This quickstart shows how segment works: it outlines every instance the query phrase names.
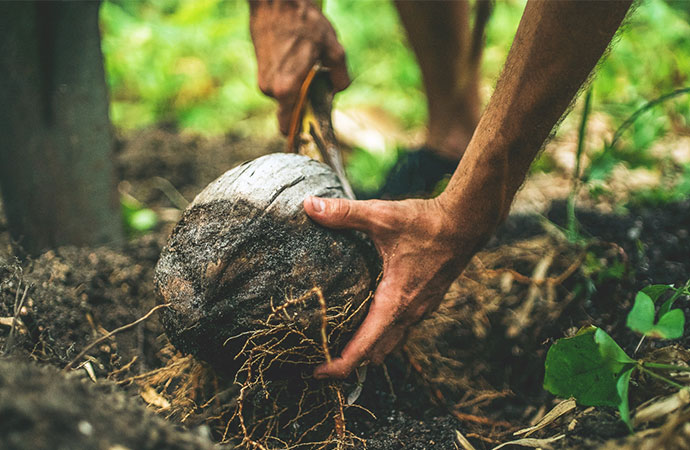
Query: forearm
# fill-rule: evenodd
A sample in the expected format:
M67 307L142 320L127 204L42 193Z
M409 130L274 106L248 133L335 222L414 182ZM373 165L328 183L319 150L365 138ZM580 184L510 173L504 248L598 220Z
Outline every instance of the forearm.
M444 207L453 211L463 211L463 217L457 220L485 222L490 228L489 234L507 213L513 198L522 183L533 159L604 52L630 6L630 1L601 2L565 1L543 2L531 0L526 7L499 82L464 156L442 197ZM480 230L481 224L475 224L475 228Z

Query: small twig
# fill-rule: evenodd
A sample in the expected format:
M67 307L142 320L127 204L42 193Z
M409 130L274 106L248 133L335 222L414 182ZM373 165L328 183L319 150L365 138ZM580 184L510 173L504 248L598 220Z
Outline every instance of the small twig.
M563 272L559 276L555 277L547 278L546 283L552 285L557 286L561 284L566 280L580 267L586 256L586 252L582 252L570 266Z
M403 350L411 367L417 372L430 389L436 400L440 405L445 407L448 411L460 421L477 423L485 425L490 425L496 427L510 428L514 426L506 421L496 421L488 418L460 412L450 406L441 392L435 385L426 375L422 367L412 356L409 347L403 345Z
M455 410L450 410L454 417L462 422L470 422L498 427L507 428L511 428L514 426L512 424L506 421L495 421L486 417L478 416L470 414L462 413Z
M97 339L88 345L69 363L60 372L65 373L72 368L74 364L84 356L89 350L118 333L125 331L148 319L153 313L162 308L168 307L172 304L169 303L157 305L142 317L133 322L120 327Z
M156 187L167 196L170 201L177 209L184 210L190 203L177 189L170 181L165 178L158 176L152 178Z
M507 390L497 392L487 392L478 395L474 398L470 400L458 403L453 407L457 409L466 408L488 400L493 400L499 398L509 397L514 395L513 391Z
M633 352L633 357L638 352L641 346L644 341L646 336L644 334L639 341L634 351Z
M475 438L494 445L499 444L502 442L491 438L480 435L477 433L467 433L466 436L468 438Z

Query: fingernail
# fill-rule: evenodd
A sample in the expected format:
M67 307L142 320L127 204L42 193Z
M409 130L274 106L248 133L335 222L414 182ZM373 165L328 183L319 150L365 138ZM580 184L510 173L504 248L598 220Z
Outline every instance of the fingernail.
M325 209L325 201L321 199L316 197L312 197L311 199L312 203L312 206L315 212L320 213L324 211Z

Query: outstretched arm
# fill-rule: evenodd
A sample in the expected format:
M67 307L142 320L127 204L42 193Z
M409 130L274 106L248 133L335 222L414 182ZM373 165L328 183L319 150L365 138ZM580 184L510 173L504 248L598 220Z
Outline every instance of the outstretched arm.
M307 198L303 204L311 218L327 227L359 229L370 236L383 256L384 273L365 320L339 358L316 369L315 376L343 378L363 362L379 363L404 337L409 327L438 306L450 284L463 270L473 255L484 245L499 223L507 214L514 195L523 181L531 162L607 47L630 6L631 1L596 2L576 1L540 1L530 0L526 7L500 79L465 154L444 193L432 200L409 200L397 202Z

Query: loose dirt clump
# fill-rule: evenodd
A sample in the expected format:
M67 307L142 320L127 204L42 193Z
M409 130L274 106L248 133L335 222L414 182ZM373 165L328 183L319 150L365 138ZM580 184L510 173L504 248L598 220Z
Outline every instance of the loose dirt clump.
M141 449L202 450L221 449L202 434L183 431L148 412L139 402L127 397L120 388L111 383L96 383L80 381L75 377L62 378L53 368L11 359L0 361L0 447L6 450L33 449L39 450L82 449L106 450L119 449Z
M21 323L11 350L24 352L34 359L60 367L66 365L88 343L111 330L137 319L155 304L155 296L151 280L153 276L152 261L160 250L160 245L155 238L147 237L129 243L123 252L104 247L96 249L65 247L45 253L23 267L5 265L4 279L0 287L0 317L13 317L15 303L23 298L22 307L19 316ZM137 357L141 368L156 363L155 354L159 347L154 342L162 329L154 322L146 322L133 333L119 335L97 347L90 356L95 376L105 376ZM0 345L7 344L6 336L0 335Z

